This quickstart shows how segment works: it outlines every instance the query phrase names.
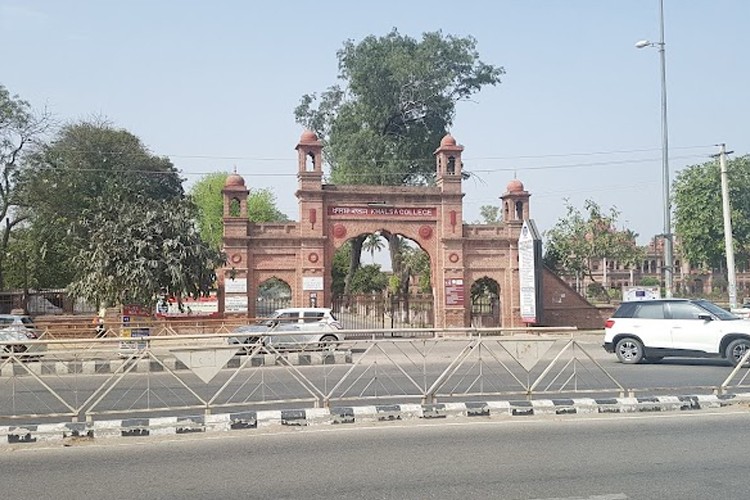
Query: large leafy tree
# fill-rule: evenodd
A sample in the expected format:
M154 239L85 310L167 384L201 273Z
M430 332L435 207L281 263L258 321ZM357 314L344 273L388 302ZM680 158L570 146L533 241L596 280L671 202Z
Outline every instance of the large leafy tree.
M139 139L131 133L101 121L85 121L64 126L49 143L38 148L36 152L28 157L23 174L19 180L19 195L30 216L31 229L28 233L26 245L28 253L38 264L31 267L44 272L45 276L32 276L33 280L45 286L65 287L76 277L76 269L73 260L88 245L91 229L88 223L95 207L103 207L102 201L114 205L116 199L123 203L132 203L141 198L165 201L184 197L182 179L169 159L151 154Z
M223 205L222 190L229 174L225 172L216 172L204 176L193 185L190 190L191 197L198 209L198 226L202 238L216 248L221 248L223 231L222 219L223 215ZM248 197L248 218L255 223L273 222L284 222L289 221L288 217L277 208L275 194L268 188L252 189Z
M196 207L185 198L174 198L167 200L156 200L143 195L116 194L113 199L99 198L91 209L84 213L83 224L88 233L88 243L75 257L76 278L69 288L72 294L98 304L114 304L123 303L150 304L161 293L179 297L190 296L197 297L207 292L215 281L214 270L223 264L223 256L201 239L195 223Z
M434 173L433 151L454 120L456 102L468 99L486 85L497 85L504 70L480 61L475 38L444 35L440 32L424 33L421 40L402 35L395 29L383 37L369 36L358 43L348 40L337 54L339 65L339 78L345 85L333 85L318 98L315 94L304 95L295 113L298 122L313 130L324 140L327 160L331 167L331 177L334 183L388 185L421 184L431 181Z
M581 278L587 277L592 283L597 284L593 271L593 264L603 259L614 260L626 265L632 265L642 260L642 251L635 242L637 234L630 230L616 228L620 213L614 207L606 211L593 201L587 199L584 204L584 213L567 203L565 216L559 219L555 226L546 233L546 242L545 261L554 266L557 272Z
M720 170L717 160L705 163L690 166L680 171L675 180L673 189L674 203L675 232L679 240L679 251L683 258L695 266L701 266L711 269L725 269L725 248L721 191ZM727 165L729 180L729 199L731 211L734 246L738 259L750 259L750 177L750 156L746 155L728 160Z
M20 200L18 189L18 176L27 151L47 132L51 125L50 117L46 112L34 113L29 103L10 93L4 86L0 85L0 221L2 221L0 228L0 289L5 289L6 261L13 231L27 219L27 213L19 204Z
M420 40L401 34L395 29L383 37L369 36L357 43L349 39L337 53L341 85L334 85L319 95L309 94L304 96L295 111L297 121L316 132L323 141L325 158L331 169L331 179L335 184L420 185L432 183L434 176L433 151L453 122L456 103L468 99L486 85L497 85L504 69L480 61L475 38L445 35L440 32L425 33ZM364 234L354 244L349 276L355 272L360 258ZM401 258L392 264L396 272ZM393 245L389 234L382 234Z

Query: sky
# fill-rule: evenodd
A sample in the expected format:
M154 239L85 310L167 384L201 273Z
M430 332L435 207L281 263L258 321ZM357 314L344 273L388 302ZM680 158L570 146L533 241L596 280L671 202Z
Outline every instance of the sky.
M339 81L336 54L345 40L385 35L393 28L416 39L431 31L476 38L481 60L505 68L504 81L459 104L451 132L464 147L464 169L474 175L464 183L464 220L476 222L482 205L497 205L507 183L516 176L531 194L530 213L541 231L549 230L565 213L566 202L581 210L586 199L620 210L620 225L636 231L642 244L663 230L660 56L655 48L635 49L637 40L659 40L659 0L577 0L397 1L361 2L332 0L271 2L172 0L0 0L0 83L38 109L47 108L61 123L102 117L140 137L153 153L170 157L186 180L186 188L209 172L238 170L250 188L272 188L280 211L298 220L295 146L303 130L292 114L302 95L322 91ZM750 153L748 82L750 78L750 2L743 0L664 0L670 172L673 179L683 167L709 161L722 142L738 156Z

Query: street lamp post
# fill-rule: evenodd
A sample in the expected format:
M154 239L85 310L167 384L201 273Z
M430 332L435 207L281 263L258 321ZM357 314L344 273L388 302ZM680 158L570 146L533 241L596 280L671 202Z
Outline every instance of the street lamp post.
M647 40L640 41L635 44L636 48L656 47L659 53L660 59L661 93L661 124L662 146L662 177L663 199L663 237L665 292L666 298L671 298L673 294L673 275L674 271L673 256L673 243L671 227L670 175L668 157L667 99L666 84L666 64L664 34L664 1L660 0L660 42L651 42Z

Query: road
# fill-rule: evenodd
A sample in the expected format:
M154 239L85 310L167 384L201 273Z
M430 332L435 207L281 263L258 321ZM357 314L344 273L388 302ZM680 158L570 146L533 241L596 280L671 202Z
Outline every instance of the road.
M747 498L747 442L738 438L750 424L750 412L724 411L716 413L586 417L571 419L537 418L500 422L461 419L451 424L380 424L371 427L347 426L259 433L252 431L219 438L197 437L130 441L126 444L84 444L67 448L28 448L0 453L0 467L4 497L22 500L96 498L100 499L345 498L376 499L429 498L572 499L622 500L627 499Z

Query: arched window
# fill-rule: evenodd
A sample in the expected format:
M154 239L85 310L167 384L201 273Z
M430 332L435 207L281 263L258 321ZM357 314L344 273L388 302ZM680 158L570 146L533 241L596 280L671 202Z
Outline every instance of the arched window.
M456 173L456 162L455 157L451 156L449 158L448 156L447 174L450 175L455 175Z
M309 152L307 155L307 160L305 166L305 170L309 172L315 171L315 156L313 152Z
M240 200L237 198L232 198L230 201L229 211L229 215L232 217L238 217L241 215L240 206Z

